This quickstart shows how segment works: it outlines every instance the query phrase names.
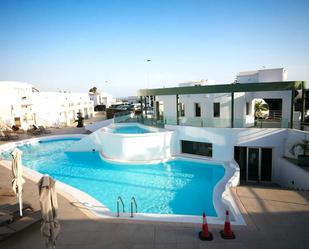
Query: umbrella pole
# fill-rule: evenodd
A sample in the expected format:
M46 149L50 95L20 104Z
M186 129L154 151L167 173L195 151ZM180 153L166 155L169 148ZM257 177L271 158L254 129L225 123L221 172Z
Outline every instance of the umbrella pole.
M20 214L21 218L23 214L22 211L23 207L22 200L22 194L20 194L22 193L18 194L19 204Z

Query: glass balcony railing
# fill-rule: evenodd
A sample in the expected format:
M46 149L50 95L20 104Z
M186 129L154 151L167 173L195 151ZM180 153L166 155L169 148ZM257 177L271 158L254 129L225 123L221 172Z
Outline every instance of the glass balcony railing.
M114 119L114 123L129 122L136 122L141 123L147 125L159 127L164 127L164 125L176 125L187 126L200 127L223 128L231 128L231 119L225 118L211 118L193 117L189 118L185 117L179 117L178 124L177 123L177 117L173 116L163 116L158 119L154 117L148 115L147 117L140 115L142 114L137 115L132 112L125 111L115 114ZM245 119L234 119L234 128L289 128L289 120L285 119L279 120L256 120L250 123L245 123L248 121Z

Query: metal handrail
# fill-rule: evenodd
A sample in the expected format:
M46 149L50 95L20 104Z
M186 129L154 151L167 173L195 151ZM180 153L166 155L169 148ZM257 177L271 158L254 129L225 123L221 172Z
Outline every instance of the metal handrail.
M134 217L133 214L133 204L134 202L136 214L138 212L137 209L137 205L135 197L133 196L131 199L131 216L129 217L133 218Z
M119 214L119 203L121 202L123 209L123 214L125 212L125 208L124 203L121 197L119 196L117 200L117 217L121 216Z

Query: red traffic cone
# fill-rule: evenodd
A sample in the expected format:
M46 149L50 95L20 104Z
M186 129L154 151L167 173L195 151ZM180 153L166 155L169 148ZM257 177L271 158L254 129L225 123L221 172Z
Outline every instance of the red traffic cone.
M205 212L203 214L203 218L202 231L199 232L199 236L200 240L204 240L209 241L213 240L213 237L211 232L209 232Z
M232 230L231 229L231 225L229 216L229 212L227 209L226 214L226 218L224 226L224 230L222 231L220 231L221 237L224 239L235 239L235 236Z

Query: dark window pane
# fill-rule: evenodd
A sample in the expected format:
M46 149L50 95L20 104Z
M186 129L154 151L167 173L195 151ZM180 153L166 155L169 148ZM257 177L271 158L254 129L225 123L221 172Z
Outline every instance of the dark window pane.
M248 151L248 180L254 181L258 181L259 179L259 149L257 148L249 148Z
M200 117L201 115L201 110L200 103L195 103L195 115L196 117Z
M271 181L272 175L272 149L270 148L262 148L261 163L261 181Z
M182 152L185 153L199 155L210 157L212 157L212 144L210 143L206 143L190 141L182 140Z
M246 102L246 115L249 115L249 102Z
M220 117L220 103L213 103L213 109L214 117Z

